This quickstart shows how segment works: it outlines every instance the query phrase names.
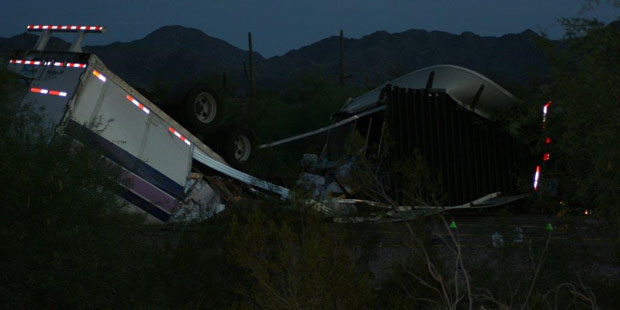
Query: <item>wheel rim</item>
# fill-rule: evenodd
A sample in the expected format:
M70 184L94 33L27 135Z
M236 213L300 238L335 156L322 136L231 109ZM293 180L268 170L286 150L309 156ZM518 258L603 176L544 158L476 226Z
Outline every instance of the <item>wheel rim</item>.
M247 161L251 153L251 145L250 140L247 136L243 135L236 135L233 141L233 156L238 162L242 162Z
M215 98L210 93L206 92L202 92L195 97L194 104L194 112L197 120L205 124L211 123L215 119L217 112L217 106Z

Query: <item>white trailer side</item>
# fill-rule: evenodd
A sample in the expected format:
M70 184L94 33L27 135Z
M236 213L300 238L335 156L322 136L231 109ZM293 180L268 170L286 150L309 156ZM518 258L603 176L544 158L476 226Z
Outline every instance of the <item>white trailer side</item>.
M200 162L218 172L257 188L278 194L285 199L289 196L287 189L256 178L228 166L222 158L201 141L106 67L96 55L81 53L60 53L33 51L21 54L26 59L41 59L37 65L28 61L11 61L10 69L31 80L28 93L22 101L43 110L46 121L58 132L70 133L85 145L99 149L105 157L121 167L124 177L129 180L119 195L135 206L145 211L154 219L165 222L181 213L187 216L204 218L223 209L218 194L204 179L190 179L193 161ZM55 66L54 63L70 63L78 60L82 61L78 67ZM203 209L199 212L188 212L182 208Z

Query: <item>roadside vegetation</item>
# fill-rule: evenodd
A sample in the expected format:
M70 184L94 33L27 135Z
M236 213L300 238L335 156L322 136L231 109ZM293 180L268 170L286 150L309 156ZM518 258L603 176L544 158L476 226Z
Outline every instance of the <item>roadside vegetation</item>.
M0 67L0 262L0 304L9 309L129 308L172 309L184 308L215 309L617 309L620 305L620 279L596 276L588 265L593 257L586 247L573 247L575 240L587 245L570 211L595 210L595 219L605 226L611 241L607 264L620 267L620 140L620 43L619 28L581 20L564 20L570 32L562 47L540 45L549 55L552 76L525 92L524 104L506 116L511 132L528 143L534 153L540 153L544 134L552 135L552 163L543 177L557 180L561 190L556 193L544 191L529 203L535 206L523 210L561 217L566 226L555 228L570 240L553 240L551 232L541 232L542 236L483 250L464 247L458 228L450 228L451 219L434 216L411 222L390 224L333 224L305 204L303 193L287 205L272 201L238 201L210 221L189 225L144 226L141 216L124 212L125 205L113 193L120 177L119 171L102 157L62 136L55 136L41 121L38 111L14 105L10 95L24 87L9 72ZM346 99L364 90L344 88L311 72L292 82L287 93L259 92L249 109L260 143L269 142L329 124L327 116L339 109ZM252 172L293 188L302 153L320 153L324 138L320 137L261 152ZM415 160L420 175L401 176L402 184L396 184L409 202L417 202L433 191L428 172ZM390 247L401 250L402 256L387 256L392 267L381 277L370 270L373 262ZM540 130L541 107L550 99L553 103L545 134ZM381 230L396 231L395 244L385 244Z
M544 167L541 184L543 195L553 192L557 202L561 200L563 205L592 210L600 215L616 220L620 219L620 169L620 150L617 146L620 142L620 127L618 121L620 114L620 70L620 56L617 52L620 48L620 21L605 25L595 20L575 18L561 20L567 31L566 37L559 46L541 38L538 43L550 63L551 71L548 79L538 81L521 96L525 103L516 108L507 118L512 133L530 146L533 154L551 153L551 160ZM551 102L545 128L541 128L542 120L542 107L546 102ZM552 141L549 145L543 143L547 137Z
M148 283L140 280L144 271L151 263L146 248L137 242L136 230L141 219L121 211L123 205L111 192L119 178L118 172L98 155L62 137L51 139L51 130L42 123L37 112L27 107L19 107L8 102L9 92L24 88L3 69L0 75L0 101L0 193L2 210L0 234L2 265L0 285L0 299L5 308L79 308L107 305L114 307L131 304L141 304L147 293Z

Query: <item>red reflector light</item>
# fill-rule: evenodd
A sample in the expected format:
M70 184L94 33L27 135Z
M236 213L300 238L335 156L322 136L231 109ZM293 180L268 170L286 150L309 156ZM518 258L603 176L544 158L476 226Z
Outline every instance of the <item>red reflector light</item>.
M550 154L548 153L544 153L543 156L543 161L548 161L550 158Z
M64 92L55 90L51 90L39 88L31 88L30 91L34 93L38 93L41 94L58 96L62 97L66 97L68 93Z
M550 144L551 142L551 140L548 136L545 140L545 144Z
M169 131L180 139L185 143L188 145L191 145L190 141L186 138L183 136L173 128L171 127L169 127Z

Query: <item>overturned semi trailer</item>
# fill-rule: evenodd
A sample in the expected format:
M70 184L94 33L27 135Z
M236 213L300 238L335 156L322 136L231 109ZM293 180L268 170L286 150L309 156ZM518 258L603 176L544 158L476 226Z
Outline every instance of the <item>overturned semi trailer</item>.
M131 210L145 213L148 220L158 223L176 221L203 220L222 210L225 205L219 180L223 179L240 184L253 193L264 192L283 199L288 198L288 189L254 177L232 167L206 144L109 69L96 55L82 52L80 45L86 32L102 33L106 28L99 26L28 25L28 30L42 32L38 42L33 50L13 52L9 61L9 69L21 77L28 89L21 100L21 105L27 105L41 111L43 119L54 134L65 134L73 137L77 144L96 149L108 160L119 168L126 183L122 181L116 194L132 206ZM77 38L69 51L49 51L44 50L52 32L77 32Z
M388 82L365 94L349 100L338 113L334 115L332 125L307 133L262 146L266 147L288 142L323 132L328 132L327 144L321 158L327 167L333 167L353 156L362 156L371 160L381 156L387 137L394 142L389 155L395 159L403 159L413 155L418 150L434 175L439 177L445 199L443 203L450 206L463 205L494 193L498 193L489 204L509 202L524 196L518 194L517 184L520 177L526 177L531 171L531 157L525 148L521 146L504 130L504 126L496 119L499 115L519 103L518 99L500 86L477 72L455 65L437 65L418 70ZM365 146L361 149L352 149L352 139L354 135L363 139Z

